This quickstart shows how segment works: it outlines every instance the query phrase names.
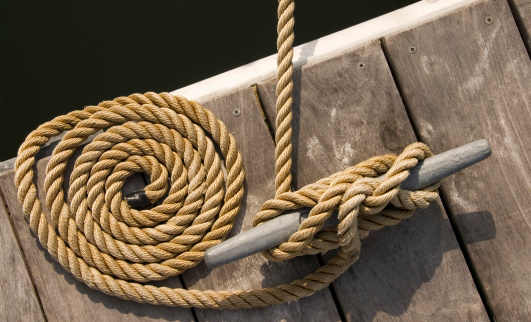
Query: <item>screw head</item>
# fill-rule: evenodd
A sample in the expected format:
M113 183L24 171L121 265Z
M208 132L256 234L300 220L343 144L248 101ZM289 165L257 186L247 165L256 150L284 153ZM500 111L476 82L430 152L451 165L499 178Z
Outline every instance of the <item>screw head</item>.
M491 24L492 24L494 20L492 16L486 16L484 22L485 20L485 23L490 25Z
M232 112L233 116L237 117L241 115L241 110L238 108L234 108Z
M366 64L363 62L358 62L357 66L358 66L359 69L364 69L366 68Z
M417 51L417 47L412 45L413 46L409 46L408 50L410 54L415 54Z

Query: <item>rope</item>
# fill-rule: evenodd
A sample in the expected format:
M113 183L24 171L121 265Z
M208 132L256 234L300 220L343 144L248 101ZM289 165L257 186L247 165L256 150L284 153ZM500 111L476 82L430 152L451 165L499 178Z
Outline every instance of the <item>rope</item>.
M294 4L293 0L279 0L277 32L278 33L277 44L277 49L278 53L277 58L277 84L276 91L277 97L276 106L277 118L276 116L275 153L275 170L276 176L275 180L276 192L275 197L285 192L291 191L291 169L292 161L291 159L292 147L291 139L292 135L292 95L293 83L292 79L293 69L293 51L294 33L293 29L294 25Z
M161 287L141 283L175 276L197 265L202 259L206 250L222 241L232 228L243 198L244 173L241 156L234 138L223 123L198 103L166 93L133 94L63 115L41 125L28 135L19 150L15 167L15 181L19 198L32 230L53 258L78 279L92 288L125 300L162 305L203 308L248 308L289 302L312 294L328 285L358 259L362 239L371 231L395 224L411 215L414 209L425 207L437 197L437 184L415 192L400 190L400 185L418 161L433 155L423 143L409 145L399 156L387 155L373 158L291 193L291 111L293 20L293 1L279 1L279 58L279 83L277 147L277 198L265 202L252 224L257 225L286 211L303 207L312 207L309 217L288 241L264 253L270 260L282 260L305 254L314 254L338 247L337 255L313 273L291 283L263 289L234 291L206 291ZM146 188L146 194L152 203L159 202L149 210L134 210L124 201L121 190L127 178L138 171L150 175L151 182ZM55 149L46 169L46 205L50 212L49 218L43 211L34 182L35 156L50 138L66 132ZM76 160L69 182L68 201L63 190L64 172L76 149L90 136L102 130ZM339 225L322 231L323 222L333 214L334 210L338 211ZM386 179L376 179L383 173ZM223 175L222 164L228 171Z
M358 245L359 239L365 238L371 230L378 230L386 226L394 225L411 216L415 209L428 207L429 203L437 198L438 183L414 192L400 189L400 184L408 177L409 169L417 165L419 161L433 155L427 146L421 143L414 143L405 148L399 156L389 155L374 157L302 188L295 192L284 193L273 199L265 202L253 221L254 226L276 217L287 211L307 207L311 208L308 218L301 223L298 231L291 236L289 240L275 248L263 252L265 257L273 261L283 260L303 255L322 253L341 246L343 250L353 242ZM325 230L321 230L325 221L333 214L334 210L338 210L339 225ZM375 177L385 174L384 181Z

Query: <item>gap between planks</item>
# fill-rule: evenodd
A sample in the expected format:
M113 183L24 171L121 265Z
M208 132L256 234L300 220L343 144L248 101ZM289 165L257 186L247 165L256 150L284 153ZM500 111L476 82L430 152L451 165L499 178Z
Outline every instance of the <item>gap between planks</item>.
M276 146L275 133L275 129L273 126L271 121L267 118L266 111L259 93L257 84L253 84L251 87L254 97L255 97L257 106L259 109L266 127L267 127L270 133L272 141ZM333 283L330 283L327 288L328 288L333 300L337 310L340 318L342 322L346 322L348 320L338 298L337 291L334 287ZM320 266L325 265L325 260L321 254L317 254L316 256ZM291 191L296 191L296 188L292 182L291 187Z
M318 64L310 63L294 71L294 161L295 185L299 187L374 155L399 151L414 140L409 122L405 114L379 45L371 42ZM404 320L424 317L457 319L473 316L477 319L488 320L453 233L440 206L434 205L400 224L371 234L364 240L360 260L334 282L334 288L340 289L336 294L347 320L397 319ZM275 82L271 79L258 84L269 122L273 123L275 116ZM362 70L355 66L363 60L367 67ZM352 153L346 155L340 147L348 146ZM452 302L442 293L451 292ZM449 311L442 310L440 305L453 308ZM447 267L453 267L451 273Z
M521 276L529 275L529 266L526 262L530 250L528 222L529 210L528 194L529 186L528 149L530 128L529 117L530 90L528 81L531 70L529 56L507 1L480 1L417 28L384 37L388 60L395 73L396 82L402 90L402 95L421 139L439 149L446 149L481 137L488 138L493 148L493 156L475 166L476 174L471 168L445 180L441 189L446 208L453 219L456 235L462 239L472 272L477 276L476 284L482 293L491 317L498 320L521 320L531 311L529 281ZM404 51L413 42L418 48L417 54L412 55ZM470 243L470 238L490 236L494 237L479 243ZM464 218L463 213L476 213L476 220ZM486 15L494 18L490 24L485 22ZM467 188L466 198L457 193Z
M531 0L508 0L511 11L516 23L529 55L531 58Z
M488 301L485 288L479 277L463 237L458 228L448 202L447 197L443 191L439 189L441 204L445 212L450 215L448 218L460 249L463 254L466 264L471 274L475 286L488 315L490 321L494 321L492 309ZM412 113L407 102L404 100L404 91L401 84L397 79L396 72L392 65L392 61L390 59L390 55L385 42L385 37L381 37L380 40L381 47L383 51L394 81L405 109L413 130L418 141L422 141L422 138L420 134L420 127L416 122L415 118L412 117Z
M481 282L467 248L463 237L459 230L453 216L451 215L448 218L452 229L471 275L474 284L484 306L490 322L494 321L492 310L488 302L485 289ZM385 37L380 38L380 44L398 92L415 136L417 141L421 142L422 138L420 134L420 127L416 122L415 118L412 117L412 113L405 99L404 90L401 84L397 79L396 72L392 65L389 52L385 43ZM444 192L439 189L439 192L441 201L441 205L446 213L448 214L452 214L450 207Z
M12 238L9 240L4 240L1 246L3 249L0 253L13 252L9 257L4 259L13 263L14 270L1 272L6 275L10 274L12 280L7 284L16 283L16 290L9 289L7 285L2 286L3 291L0 297L1 298L9 294L3 293L10 290L17 294L9 293L10 297L9 302L15 299L18 305L9 307L6 310L0 307L0 312L3 312L2 316L6 321L21 318L21 312L15 310L23 306L25 318L37 321L41 320L46 321L46 316L32 276L30 272L26 257L21 246L18 234L12 221L11 214L3 194L0 188L0 216L0 221L4 227L0 227L2 234L0 239L7 238ZM0 268L7 263L0 263ZM15 314L10 317L10 313ZM19 300L18 296L22 297Z
M418 129L418 126L414 126L414 128ZM397 85L398 87L398 82ZM269 128L271 128L270 126ZM410 118L411 120L411 117Z

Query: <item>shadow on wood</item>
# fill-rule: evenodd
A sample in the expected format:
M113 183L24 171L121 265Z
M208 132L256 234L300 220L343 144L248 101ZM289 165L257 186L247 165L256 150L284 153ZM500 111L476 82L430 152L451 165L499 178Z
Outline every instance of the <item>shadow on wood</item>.
M180 311L188 309L176 308L172 308L161 306L154 306L150 304L140 303L133 303L129 301L119 300L114 297L110 296L98 291L93 290L83 283L74 278L72 274L64 269L58 262L54 260L38 241L37 237L32 233L34 240L34 247L38 249L44 255L46 262L53 266L54 272L67 282L67 284L75 286L76 291L87 296L89 300L95 303L101 303L105 308L117 311L125 316L132 314L136 317L148 317L151 319L163 319L169 321L182 321L183 315ZM153 282L151 285L171 287L181 287L181 279L177 276L164 281L163 285L156 285L162 282Z
M349 302L343 304L351 309L347 314L347 319L370 321L383 314L397 317L407 312L416 294L423 292L422 285L431 280L438 270L447 269L441 263L444 256L454 256L451 252L460 250L458 243L445 237L448 233L450 225L446 216L440 204L435 203L428 208L415 213L412 218L405 220L397 225L373 232L362 242L362 249L360 259L349 268L335 283L346 284L351 288L354 297L349 297ZM488 211L458 215L470 222L474 222L484 232L478 235L479 239L470 239L467 243L476 243L495 238L496 232L492 217ZM264 279L262 283L263 288L273 286L274 282L269 279L271 267L279 264L273 262L263 264L261 269ZM324 256L326 261L334 255L336 251L332 251ZM467 283L466 277L458 282ZM406 235L405 243L401 235Z
M372 156L390 153L398 153L406 146L416 140L413 130L383 53L379 41L372 41L334 57L330 57L317 63L310 63L295 71L294 83L293 124L293 153L296 157L292 168L296 179L293 184L298 188L353 165ZM463 319L488 320L484 307L444 210L441 205L434 205L398 225L374 232L364 241L359 261L331 285L346 320L388 319L393 317L398 320L419 319L459 320ZM267 80L258 84L258 91L270 123L275 117L275 80ZM439 148L435 153L446 151ZM269 280L262 285L269 285Z

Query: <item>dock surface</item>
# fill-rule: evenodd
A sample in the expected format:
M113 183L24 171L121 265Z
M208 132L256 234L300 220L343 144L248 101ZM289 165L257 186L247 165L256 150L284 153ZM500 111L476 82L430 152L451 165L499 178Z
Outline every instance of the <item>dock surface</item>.
M223 311L161 307L124 301L93 290L76 280L46 253L30 230L18 201L11 160L0 164L0 244L0 321L379 321L526 321L531 315L531 41L531 0L431 0L418 3L297 48L295 57L293 121L294 185L298 188L376 155L399 152L410 143L422 140L436 154L485 137L492 145L492 157L444 180L440 189L441 199L398 225L373 232L363 241L360 259L328 288L296 302L264 308ZM263 202L274 196L274 143L271 133L275 117L275 57L267 57L262 60L173 92L198 101L225 123L236 139L243 158L246 175L246 190L242 210L229 237L248 229ZM279 263L268 262L259 254L212 270L201 264L179 276L154 284L191 289L233 290L268 287L292 281L314 271L330 255L302 257ZM43 184L50 148L36 164L39 193L44 197ZM141 177L126 188L132 191L145 184Z

